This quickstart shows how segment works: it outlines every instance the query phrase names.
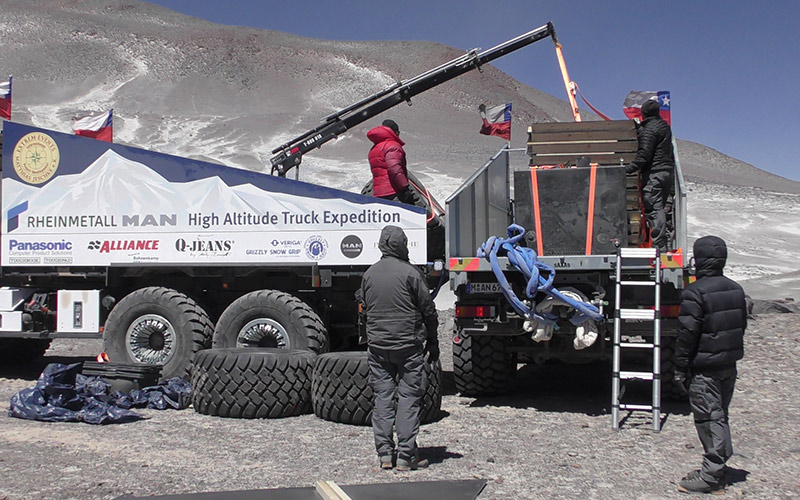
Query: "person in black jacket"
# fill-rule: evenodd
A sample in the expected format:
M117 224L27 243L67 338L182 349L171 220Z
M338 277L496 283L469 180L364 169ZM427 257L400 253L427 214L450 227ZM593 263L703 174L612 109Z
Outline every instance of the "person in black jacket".
M419 417L421 402L426 386L424 355L427 351L430 362L437 362L439 355L437 331L438 315L422 272L408 261L407 237L401 228L387 225L381 232L379 243L382 258L368 269L363 277L361 291L366 313L366 323L370 380L374 395L372 421L376 447L381 468L391 469L394 451L393 426L397 432L397 469L403 471L426 467L429 461L419 459L416 440L419 429ZM397 392L396 409L393 399Z
M710 492L724 487L724 466L733 453L728 417L728 413L737 374L736 362L743 357L743 340L747 322L745 293L740 285L722 274L728 254L725 242L717 236L706 236L696 240L693 246L697 280L686 287L682 293L679 317L680 328L675 346L676 381L686 383L697 432L704 449L702 468L691 472L680 481L680 490L693 492Z
M637 128L638 148L635 160L625 168L628 174L641 171L643 179L642 192L642 200L653 246L663 252L668 250L672 237L669 233L666 208L670 193L674 193L674 180L675 162L672 144L672 134L670 126L660 115L660 106L657 100L648 100L641 107L643 119Z

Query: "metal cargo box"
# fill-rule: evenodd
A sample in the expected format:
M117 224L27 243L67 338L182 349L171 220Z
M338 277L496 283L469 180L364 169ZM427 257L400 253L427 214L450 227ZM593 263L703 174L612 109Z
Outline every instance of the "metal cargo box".
M526 229L526 244L540 255L550 256L555 255L610 254L616 252L615 240L626 243L628 239L626 204L626 175L624 166L600 166L587 168L556 168L550 169L532 168L528 170L514 172L515 204L515 222Z

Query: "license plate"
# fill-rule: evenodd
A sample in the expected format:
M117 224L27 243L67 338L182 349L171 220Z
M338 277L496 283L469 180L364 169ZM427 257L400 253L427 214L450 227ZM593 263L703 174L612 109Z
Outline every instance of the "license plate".
M491 294L502 293L501 287L499 283L477 283L473 282L467 284L467 293L474 294Z

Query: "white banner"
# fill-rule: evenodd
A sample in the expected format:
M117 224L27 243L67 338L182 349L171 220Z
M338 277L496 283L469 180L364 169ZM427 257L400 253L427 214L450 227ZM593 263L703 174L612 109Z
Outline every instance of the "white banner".
M259 265L313 263L324 265L369 265L381 258L377 245L380 230L388 224L403 228L409 239L410 260L420 265L426 261L426 216L407 206L370 199L360 203L334 197L311 197L261 189L252 184L228 185L219 177L209 177L186 182L170 182L146 165L127 159L110 149L79 174L57 175L41 186L3 178L2 264L8 266L47 266L60 265L91 266L165 264Z

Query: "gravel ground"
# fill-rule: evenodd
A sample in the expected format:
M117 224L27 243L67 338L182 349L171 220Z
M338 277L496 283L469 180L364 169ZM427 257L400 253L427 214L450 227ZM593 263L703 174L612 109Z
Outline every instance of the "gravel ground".
M54 342L42 364L25 371L0 368L0 398L3 402L0 418L0 499L110 499L126 494L140 496L197 492L309 486L322 479L347 484L482 478L489 482L479 499L586 498L611 499L664 499L688 497L676 491L677 479L700 463L701 448L686 404L668 406L662 433L652 432L649 414L633 415L618 433L610 428L610 368L606 363L577 366L551 365L521 368L512 396L474 399L453 394L449 336L442 333L442 357L445 367L444 417L422 428L418 442L432 462L430 469L409 473L377 470L370 428L330 423L310 415L278 420L251 420L223 419L196 414L192 409L177 411L141 410L148 420L100 427L79 423L43 423L7 417L8 399L17 391L31 385L46 362L77 362L100 351L100 341L66 340ZM764 314L751 321L746 338L746 357L739 365L739 378L730 413L736 454L730 462L735 483L728 487L723 498L800 499L800 407L796 393L800 382L799 314Z

